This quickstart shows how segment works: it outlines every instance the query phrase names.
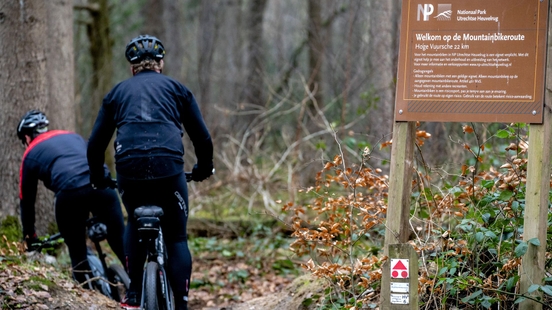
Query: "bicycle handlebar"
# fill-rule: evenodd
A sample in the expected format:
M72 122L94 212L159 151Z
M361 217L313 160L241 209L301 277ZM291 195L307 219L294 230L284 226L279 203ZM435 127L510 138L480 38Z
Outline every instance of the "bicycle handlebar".
M59 232L50 236L44 240L40 240L37 242L32 244L28 251L35 251L39 252L43 249L51 248L57 245L59 243L58 239L59 240L63 238Z
M193 181L192 180L192 172L185 172L186 181L189 182ZM114 187L109 186L112 188L117 188L117 181L116 179L112 179ZM213 167L212 174L213 175L215 174L215 170Z

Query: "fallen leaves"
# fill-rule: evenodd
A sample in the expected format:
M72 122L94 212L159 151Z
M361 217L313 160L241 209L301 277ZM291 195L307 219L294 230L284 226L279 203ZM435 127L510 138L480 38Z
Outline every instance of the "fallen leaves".
M84 289L77 285L69 275L68 267L62 267L57 264L51 265L44 262L46 258L40 254L25 258L0 256L0 309L18 309L37 310L56 309L61 310L86 309L90 310L111 309L121 309L118 302L113 301L97 292ZM204 281L204 285L190 289L190 309L219 309L282 291L296 277L292 275L281 275L271 268L272 264L267 260L263 262L262 266L248 264L245 259L224 259L221 255L213 259L199 253L194 259L192 280Z
M265 266L254 266L240 260L209 259L199 256L194 258L194 264L192 278L193 283L204 283L200 286L190 290L190 306L194 309L199 309L217 307L216 309L220 309L230 305L243 302L282 291L293 280L294 276L288 276L280 275L270 268L269 264L262 264Z
M0 262L0 304L3 309L26 309L30 310L53 309L67 310L72 309L118 309L120 308L117 302L111 300L97 292L86 290L80 287L67 275L67 271L55 266L34 261L35 258L23 261L6 259L3 256Z

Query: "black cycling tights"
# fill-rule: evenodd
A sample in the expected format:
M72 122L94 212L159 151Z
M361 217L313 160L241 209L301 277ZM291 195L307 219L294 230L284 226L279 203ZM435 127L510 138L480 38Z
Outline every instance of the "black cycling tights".
M141 291L141 287L146 250L143 243L139 243L136 222L133 213L136 208L146 205L155 205L160 207L164 210L164 214L161 218L161 225L168 255L167 267L170 281L175 297L179 301L188 296L189 286L192 268L192 260L187 241L188 195L185 175L183 171L178 175L166 178L150 180L136 180L126 179L118 174L118 184L124 205L128 213L128 221L125 232L125 253L127 257L127 268L131 281L130 290L138 293Z
M121 261L124 262L123 237L124 223L119 198L115 190L111 189L99 190L94 190L90 185L76 189L62 191L56 196L55 205L55 211L56 221L60 232L68 248L73 270L73 274L77 281L81 283L86 280L84 272L90 269L87 259L86 230L86 221L89 217L90 212L106 224L108 235L107 239L112 249Z

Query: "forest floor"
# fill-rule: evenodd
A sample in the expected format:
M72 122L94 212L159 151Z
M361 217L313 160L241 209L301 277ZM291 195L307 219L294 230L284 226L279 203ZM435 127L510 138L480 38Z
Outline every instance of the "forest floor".
M266 268L261 268L247 264L248 260L231 259L227 260L201 255L194 259L193 278L196 287L190 290L189 310L233 310L274 309L300 309L304 299L323 289L320 283L296 274L281 274ZM85 290L77 285L68 275L68 270L55 262L45 263L44 255L35 253L32 257L0 256L0 309L86 309L90 310L101 309L122 309L119 304L94 291Z
M243 309L265 309L266 304L272 302L270 297L275 297L286 289L291 283L295 276L290 275L286 276L258 268L258 266L252 266L248 264L246 260L239 260L235 259L225 260L219 258L213 259L200 258L194 260L193 272L192 277L194 283L201 282L202 278L206 283L217 283L216 288L211 285L202 286L191 289L190 294L189 309L194 310L215 310L230 309L234 310ZM247 302L247 306L242 304Z

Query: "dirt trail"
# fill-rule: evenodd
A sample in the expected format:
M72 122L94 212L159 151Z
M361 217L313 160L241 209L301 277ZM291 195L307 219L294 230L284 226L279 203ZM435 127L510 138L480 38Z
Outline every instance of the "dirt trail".
M212 281L218 281L221 285L221 289L214 289L207 286L191 289L189 310L241 310L302 309L301 304L304 299L322 291L323 287L320 281L313 281L307 276L280 276L274 273L264 274L255 274L252 267L239 262L206 261L196 260L194 264L194 279L212 275ZM0 255L0 309L37 309L78 310L122 309L119 304L96 292L83 289L76 284L59 265L34 262L21 264L17 261L11 262ZM250 276L237 283L228 280L227 274L237 270L248 270Z

